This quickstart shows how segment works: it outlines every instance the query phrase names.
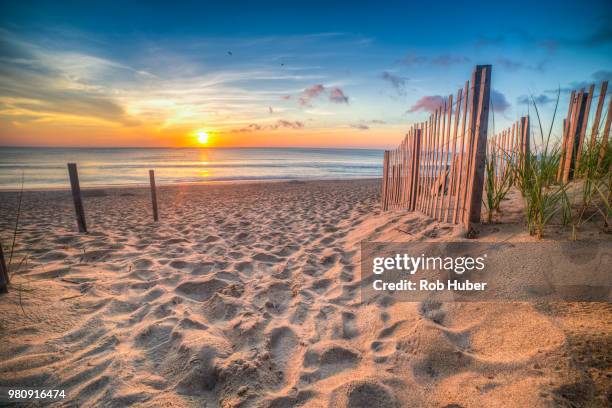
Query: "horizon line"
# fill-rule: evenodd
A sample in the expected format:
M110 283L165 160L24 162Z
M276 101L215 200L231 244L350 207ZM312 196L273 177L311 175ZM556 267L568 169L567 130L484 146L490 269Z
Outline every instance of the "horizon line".
M0 148L33 148L62 149L143 149L344 149L367 150L386 150L389 148L379 147L333 147L329 146L325 147L301 146L44 146L12 145L0 145Z

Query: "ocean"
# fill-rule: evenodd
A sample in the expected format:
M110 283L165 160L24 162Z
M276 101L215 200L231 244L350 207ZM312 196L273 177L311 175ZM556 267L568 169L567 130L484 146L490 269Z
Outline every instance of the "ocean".
M219 181L332 179L369 178L382 176L383 151L371 149L282 148L56 148L0 147L0 189L19 189L23 181L24 189L59 188L70 188L66 163L75 162L78 166L81 187L118 185L148 185L148 169L154 169L157 184L192 183Z

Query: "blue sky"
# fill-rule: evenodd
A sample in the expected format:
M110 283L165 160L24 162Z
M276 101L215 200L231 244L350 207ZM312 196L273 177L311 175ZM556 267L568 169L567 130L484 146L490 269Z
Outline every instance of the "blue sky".
M299 5L288 2L21 2L0 5L0 145L189 145L199 130L209 132L217 145L372 146L387 147L395 145L411 122L424 120L437 96L453 93L468 79L474 64L493 63L495 126L500 128L528 111L523 98L530 93L540 100L544 111L552 110L555 88L565 89L612 78L612 5L611 1L479 3L451 2L309 2ZM564 91L561 102L561 111L566 104Z

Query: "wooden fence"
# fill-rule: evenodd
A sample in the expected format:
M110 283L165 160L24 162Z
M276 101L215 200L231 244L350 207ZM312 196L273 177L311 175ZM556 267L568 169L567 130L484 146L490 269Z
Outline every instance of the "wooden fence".
M487 129L490 100L491 65L481 65L474 68L471 81L467 81L464 88L458 90L456 98L451 95L431 115L427 121L412 126L401 144L394 150L385 152L384 157L382 195L382 209L403 208L412 211L417 210L440 221L464 224L469 234L471 230L471 223L480 222L487 142Z
M592 100L594 100L595 86L593 83L587 93L583 87L580 91L572 90L567 115L563 122L562 152L557 174L557 182L567 183L573 178L574 170L579 167L583 154ZM608 85L608 81L604 81L601 85L596 110L592 122L589 149L595 149L600 130L600 123ZM598 166L606 153L612 117L612 98L609 98L607 116L600 141Z
M507 173L511 171L511 165L514 164L522 166L529 159L530 147L530 128L529 117L527 116L521 118L509 127L496 134L487 141L487 160L492 161L495 175L498 180L505 178Z

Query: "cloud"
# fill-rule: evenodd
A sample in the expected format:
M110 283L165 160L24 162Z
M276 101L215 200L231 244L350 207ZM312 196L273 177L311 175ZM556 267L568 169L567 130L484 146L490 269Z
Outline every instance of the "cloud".
M312 107L311 101L326 93L329 95L330 102L337 103L349 103L349 99L340 88L336 87L329 89L321 84L315 84L305 89L302 92L298 100L300 105L306 107Z
M598 82L608 81L612 81L612 71L600 70L593 73L592 76L593 79Z
M612 42L612 26L610 26L608 19L605 19L599 27L590 34L576 41L577 45L592 47L608 44Z
M301 129L305 126L302 122L298 121L291 122L291 121L284 120L279 120L272 128L274 129L283 128Z
M347 104L349 103L349 99L340 88L336 87L330 90L329 98L331 102L340 104L343 103Z
M598 70L598 71L591 73L591 80L574 81L568 84L568 86L558 88L554 89L549 89L544 91L545 93L556 94L560 91L562 93L569 93L574 90L587 89L593 84L597 85L604 81L608 81L612 82L612 71L604 70Z
M429 96L424 96L419 99L414 105L412 105L408 111L408 113L411 113L419 111L432 112L434 111L444 104L444 98L439 95L433 95Z
M299 99L299 103L303 106L310 106L310 101L315 98L322 94L326 90L322 84L315 84L305 89Z
M369 128L370 127L364 124L351 124L350 127L361 130L368 130Z
M453 65L467 63L471 61L468 57L464 56L460 56L447 54L443 54L435 56L431 56L418 55L414 53L408 53L407 55L398 61L399 64L411 66L418 65L434 65L446 67Z
M381 76L382 79L390 83L393 88L397 91L398 95L406 95L406 91L405 87L406 83L406 78L401 77L388 72L384 71Z
M290 121L279 119L278 121L272 124L264 124L262 125L254 123L248 125L239 129L233 131L235 132L244 133L249 132L253 132L267 130L277 130L282 128L295 129L303 129L304 127L303 122L297 121Z
M479 49L485 47L499 48L506 45L510 45L519 44L530 47L537 47L549 52L555 52L560 46L581 47L595 47L604 46L612 43L612 27L609 22L612 17L609 13L601 15L598 22L594 22L595 29L586 35L570 37L544 38L533 35L525 30L516 28L509 30L503 34L488 37L484 36L479 38L475 43L475 48Z
M386 124L386 121L374 119L375 120L371 120L370 123L375 124Z
M530 64L526 64L520 61L513 60L506 57L499 57L496 61L501 67L509 71L515 72L522 69L543 72L544 68L547 61L542 61L535 65Z
M491 93L490 95L492 107L493 107L493 111L498 112L502 112L502 113L506 111L510 108L511 104L507 100L504 94L494 89L491 89Z
M545 94L542 94L538 95L533 95L533 101L534 99L537 105L542 105L547 104L554 101L555 99L549 97L549 96ZM517 103L523 105L530 105L532 102L532 96L524 95L522 95L517 98Z
M78 58L73 54L65 55L61 64L48 64L49 56L36 47L7 37L0 39L0 101L5 115L32 119L45 118L56 115L94 119L130 126L138 124L138 121L128 116L122 105L108 93L74 74L81 69L83 58ZM108 72L117 68L117 64L98 59L100 67Z

